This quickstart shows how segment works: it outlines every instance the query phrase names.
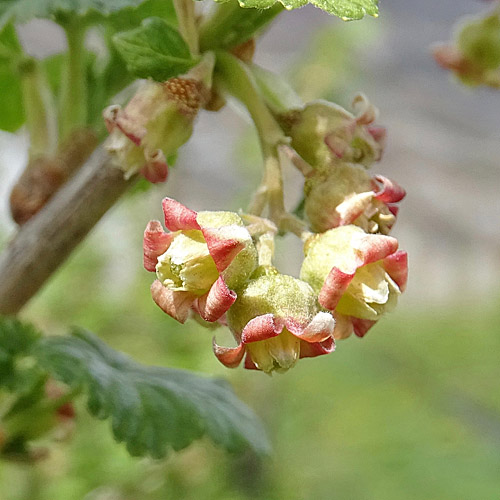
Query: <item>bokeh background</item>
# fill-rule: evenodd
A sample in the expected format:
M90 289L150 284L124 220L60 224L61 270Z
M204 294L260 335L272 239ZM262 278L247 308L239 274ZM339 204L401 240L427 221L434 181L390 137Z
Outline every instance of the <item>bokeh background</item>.
M302 361L287 374L270 377L260 373L224 369L211 354L211 334L193 324L182 327L159 311L148 296L151 276L142 269L142 232L149 218L161 218L160 200L167 194L196 209L237 209L245 206L261 175L255 135L241 109L231 105L217 115L205 113L199 118L194 139L183 148L167 184L143 193L129 194L112 210L43 290L25 309L22 315L50 333L64 333L70 325L81 325L144 363L189 369L229 379L239 396L263 418L275 449L272 456L261 461L250 454L232 457L203 440L163 461L129 458L123 446L113 442L108 423L89 418L82 400L78 406L77 428L71 440L51 445L51 456L35 467L0 464L0 500L306 500L310 499L369 500L498 500L500 496L500 285L500 95L490 90L463 88L437 67L429 53L431 43L449 39L458 16L475 13L483 5L472 0L381 0L381 18L345 24L311 7L283 14L259 43L255 61L288 76L304 99L328 98L348 107L354 94L361 89L380 110L380 123L388 127L389 139L385 157L373 170L394 179L408 189L394 233L410 255L410 283L397 311L380 321L365 339L352 338L339 343L334 355ZM27 139L22 132L16 136L0 134L0 245L8 241L15 229L8 216L8 192L25 163ZM22 28L23 41L32 54L42 56L62 50L63 37L51 23L36 21ZM278 262L283 271L297 276L301 247L292 238L278 247ZM289 168L287 200L291 208L299 198L300 178Z

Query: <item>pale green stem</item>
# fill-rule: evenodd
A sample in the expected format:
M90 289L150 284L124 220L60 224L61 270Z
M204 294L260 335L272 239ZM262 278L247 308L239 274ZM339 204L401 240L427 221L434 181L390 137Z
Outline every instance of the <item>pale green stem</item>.
M30 158L53 155L56 151L58 138L57 127L57 118L55 112L56 107L47 81L37 61L29 59L20 63L19 70L23 96L23 100L26 116L26 125L30 138L30 148L29 150Z
M285 211L283 195L283 185L280 161L278 149L280 145L286 143L287 139L258 92L256 83L248 69L243 63L233 56L224 52L217 53L216 76L224 88L232 95L241 101L247 108L255 124L260 140L265 166L265 174L261 185L257 190L254 198L249 208L249 213L260 216L267 202L269 206L269 218L278 226Z
M260 236L257 242L258 262L260 266L272 266L275 248L274 241L274 233L265 233Z
M190 50L193 55L197 55L199 52L199 39L198 30L195 12L195 2L192 0L173 0L174 7L176 12L179 25L179 30L188 45Z
M69 22L63 25L67 37L68 49L66 56L65 73L63 76L60 100L59 117L59 131L61 144L75 129L85 127L87 123L87 110L88 100L86 78L86 67L84 43L87 26L84 24L79 25L78 22Z

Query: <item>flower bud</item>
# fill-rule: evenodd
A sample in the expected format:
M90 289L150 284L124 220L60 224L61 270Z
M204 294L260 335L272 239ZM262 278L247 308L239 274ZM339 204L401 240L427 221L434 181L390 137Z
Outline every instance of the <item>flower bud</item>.
M315 168L320 170L328 166L332 161L341 160L347 162L358 163L368 167L373 163L381 159L385 137L385 129L371 125L376 119L377 111L361 93L353 100L353 106L357 112L355 116L340 106L326 101L314 101L307 104L302 109L289 112L281 117L282 124L286 132L292 139L292 146L302 158Z
M283 372L294 366L299 358L316 356L333 352L334 346L333 333L335 322L330 314L319 310L315 294L311 287L305 282L290 276L280 274L273 267L260 267L239 294L238 298L226 315L227 323L239 345L234 348L220 347L214 341L214 353L225 366L236 367L246 353L245 368L256 369L269 373L274 371Z
M364 168L353 164L337 162L332 164L327 171L317 172L307 179L305 185L305 211L310 223L311 229L316 232L322 232L335 227L353 224L358 226L368 233L377 233L388 234L395 222L398 209L397 203L403 199L405 195L404 189L388 179L382 176L371 177Z
M318 295L318 301L325 309L333 311L338 324L335 334L337 339L347 337L353 332L362 337L374 323L380 318L383 313L391 311L396 305L398 297L405 287L407 278L407 252L398 251L398 241L390 236L367 234L356 226L350 225L332 229L322 234L312 236L305 244L305 256L300 275L301 279L308 282Z
M103 115L110 135L105 144L106 148L114 157L116 165L125 171L126 178L140 172L153 183L165 181L168 174L167 157L175 153L191 136L193 122L199 110L208 100L210 96L209 88L213 69L213 56L207 55L197 67L193 68L187 76L172 78L163 83L145 81L124 109L114 105L105 109Z
M496 88L500 88L500 11L497 10L477 18L473 18L462 24L457 34L456 44L438 44L433 49L435 59L443 68L451 70L466 84L473 85L486 85Z
M187 318L191 308L197 310L203 319L210 322L219 320L236 299L236 295L233 290L242 286L257 267L257 252L251 237L239 216L232 212L194 212L173 199L165 198L163 204L166 227L172 232L166 233L159 221L150 221L144 234L144 267L149 271L156 272L157 279L152 286L153 299L166 313L183 323Z

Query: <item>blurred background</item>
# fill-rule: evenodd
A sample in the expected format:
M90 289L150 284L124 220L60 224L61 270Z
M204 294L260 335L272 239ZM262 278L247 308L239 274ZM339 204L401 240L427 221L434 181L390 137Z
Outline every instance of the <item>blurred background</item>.
M87 415L83 400L79 404L76 430L71 440L51 445L51 456L35 467L9 464L0 465L0 500L195 500L306 500L310 499L369 500L498 500L500 496L500 363L500 131L499 94L489 90L463 88L435 65L429 50L431 43L450 39L457 17L478 12L482 4L471 0L382 0L380 18L345 24L311 7L283 14L259 42L255 62L288 76L303 99L327 98L349 108L353 96L361 89L380 110L379 122L387 127L389 140L383 160L371 170L396 180L408 190L394 232L410 255L410 282L396 312L380 321L364 339L351 338L338 344L335 354L301 362L287 374L270 377L261 373L225 369L211 353L211 334L193 324L181 326L161 312L151 301L148 288L153 277L142 269L142 233L148 220L162 218L160 201L167 194L195 209L238 209L245 206L260 178L260 162L255 135L241 109L230 105L217 115L205 113L199 118L194 139L184 147L166 185L127 195L107 216L42 291L25 309L22 315L50 333L65 333L70 325L82 325L144 363L188 369L229 379L239 396L262 417L275 448L272 456L262 461L251 455L230 456L204 440L162 461L130 458L123 447L113 442L108 422L96 422ZM27 138L0 133L0 245L6 243L15 230L8 213L8 194L26 160ZM64 36L49 22L35 21L22 28L23 41L33 55L42 56L60 51ZM300 244L289 238L277 250L280 270L298 276ZM300 178L291 168L286 172L288 205L292 208L300 197Z

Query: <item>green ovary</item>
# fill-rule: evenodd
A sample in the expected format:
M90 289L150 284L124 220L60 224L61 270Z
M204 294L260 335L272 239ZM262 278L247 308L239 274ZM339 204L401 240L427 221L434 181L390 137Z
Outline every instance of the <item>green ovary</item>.
M194 230L190 231L186 231L177 235L166 252L158 258L158 262L156 269L158 279L169 289L181 291L188 291L199 294L207 292L219 276L215 263L209 253L207 245L201 231Z

